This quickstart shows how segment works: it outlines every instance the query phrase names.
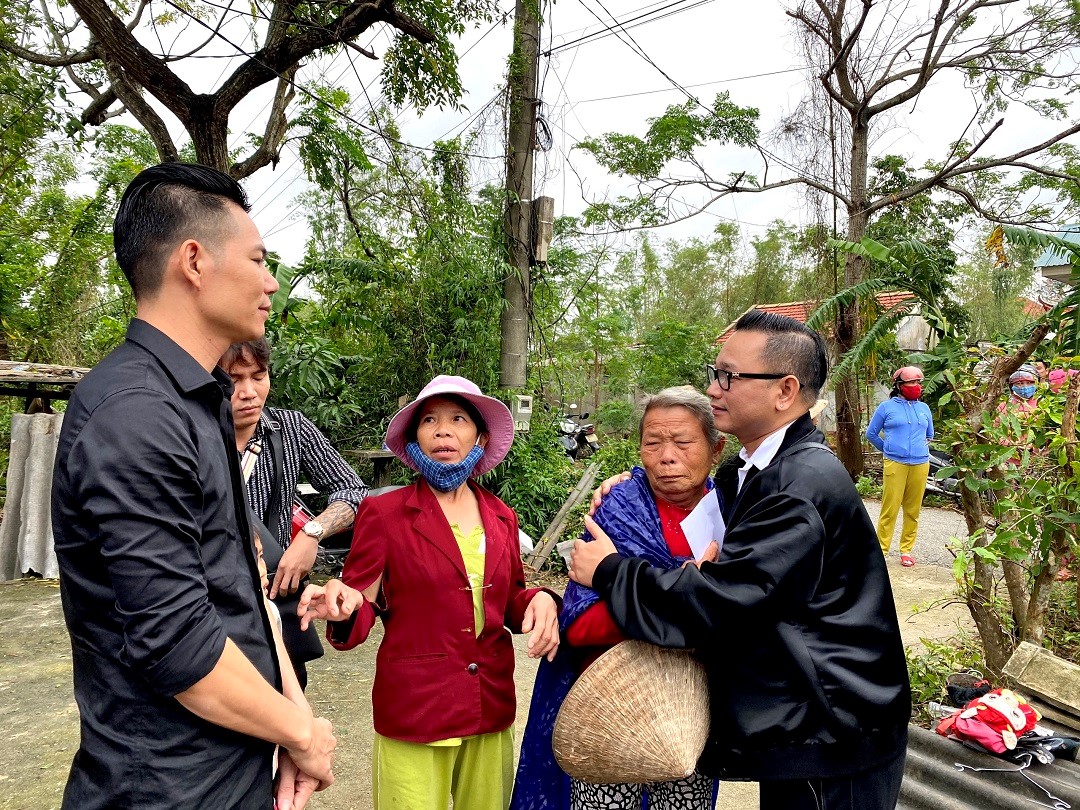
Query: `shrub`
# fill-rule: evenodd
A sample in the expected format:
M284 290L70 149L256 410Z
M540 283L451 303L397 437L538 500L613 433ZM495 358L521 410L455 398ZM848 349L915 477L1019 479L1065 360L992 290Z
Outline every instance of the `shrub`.
M481 479L481 483L516 511L522 529L534 539L538 540L567 497L580 474L558 444L555 424L549 421L533 419L529 432L518 434L505 461Z
M954 673L971 671L985 672L981 645L977 637L967 633L962 633L952 639L937 641L926 639L920 640L925 649L906 647L905 652L912 692L913 722L929 728L934 720L928 709L929 702L937 702L949 705L945 687L948 676Z

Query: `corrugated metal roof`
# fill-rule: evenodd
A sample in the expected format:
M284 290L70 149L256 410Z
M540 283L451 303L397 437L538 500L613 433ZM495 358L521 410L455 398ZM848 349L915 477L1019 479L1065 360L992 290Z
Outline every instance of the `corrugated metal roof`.
M1048 247L1035 262L1035 268L1060 266L1069 264L1070 260L1064 251L1056 247ZM1069 243L1080 245L1080 224L1071 224L1065 226L1054 235Z
M1018 766L1006 760L979 752L920 727L911 726L905 772L898 810L1008 810L1039 805L1057 810L1080 809L1080 764L1059 759L1051 765L1034 764L1022 773L1015 772ZM1002 770L973 771L969 768Z

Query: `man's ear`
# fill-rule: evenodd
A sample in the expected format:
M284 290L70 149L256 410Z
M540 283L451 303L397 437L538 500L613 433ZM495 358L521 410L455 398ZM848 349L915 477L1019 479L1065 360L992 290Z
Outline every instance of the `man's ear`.
M777 392L775 406L777 411L786 411L801 402L802 398L802 392L801 385L796 377L792 375L788 375L780 380L776 388Z
M175 263L182 278L196 290L201 290L205 280L204 272L205 266L209 259L206 249L196 240L190 239L183 242L174 252L171 263Z

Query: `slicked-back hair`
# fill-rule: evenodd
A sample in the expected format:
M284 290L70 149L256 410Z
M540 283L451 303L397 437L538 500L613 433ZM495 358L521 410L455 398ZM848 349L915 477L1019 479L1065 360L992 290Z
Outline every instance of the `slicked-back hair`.
M664 389L656 394L646 396L641 400L642 414L639 424L639 442L643 437L645 420L651 409L681 407L689 411L698 421L708 442L710 447L716 447L721 438L721 434L714 421L711 404L707 396L691 386L678 386Z
M828 371L828 358L825 343L819 334L802 323L792 318L756 309L743 315L735 324L735 331L752 331L767 334L766 343L761 354L761 359L768 373L793 374L800 381L802 398L810 404L814 403L826 382Z
M177 244L187 239L214 240L222 235L225 226L228 202L234 203L247 212L250 208L245 192L236 181L221 171L200 164L173 162L146 168L132 180L121 199L113 226L114 248L118 264L130 284L137 302L157 293L162 284L166 259Z
M237 363L252 363L262 372L268 371L269 367L271 348L266 338L262 337L256 340L234 343L227 349L218 362L219 367L227 372L231 370L232 366Z

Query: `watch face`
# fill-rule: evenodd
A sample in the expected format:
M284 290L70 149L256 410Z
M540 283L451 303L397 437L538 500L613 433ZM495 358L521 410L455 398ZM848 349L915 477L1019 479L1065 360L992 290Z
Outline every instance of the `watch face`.
M303 529L304 532L309 535L320 539L324 531L322 526L319 522L312 520L305 525Z

